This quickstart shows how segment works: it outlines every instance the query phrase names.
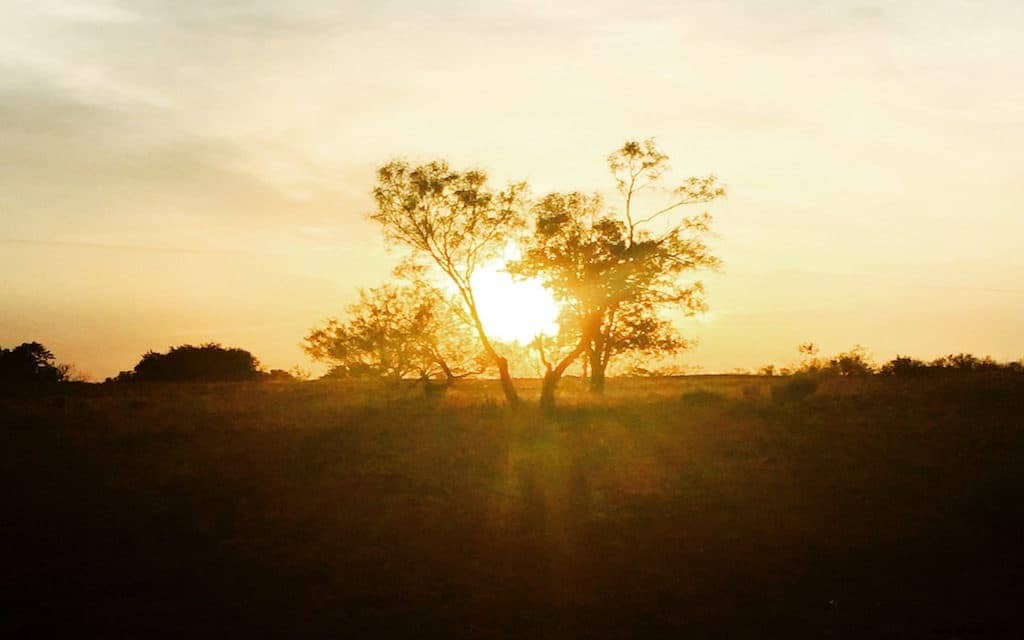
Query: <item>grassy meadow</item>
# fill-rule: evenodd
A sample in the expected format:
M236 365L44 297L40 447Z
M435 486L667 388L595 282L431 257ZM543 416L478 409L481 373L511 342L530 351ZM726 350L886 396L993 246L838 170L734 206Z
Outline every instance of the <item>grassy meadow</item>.
M610 380L604 398L590 397L575 378L564 381L559 413L546 417L534 407L540 382L523 381L527 406L508 410L494 381L464 381L441 399L342 382L78 385L47 396L0 396L0 488L3 498L0 629L7 638L55 632L61 637L191 637L200 636L549 638L624 637L1004 638L1024 635L1020 606L1024 544L1024 376L978 374L902 380L877 376L803 383L798 378L727 376Z

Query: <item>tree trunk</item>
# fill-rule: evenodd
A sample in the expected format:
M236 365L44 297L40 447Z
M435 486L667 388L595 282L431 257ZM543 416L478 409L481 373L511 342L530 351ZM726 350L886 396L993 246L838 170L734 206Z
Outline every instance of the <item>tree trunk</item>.
M508 360L501 356L495 354L494 358L498 368L501 385L508 405L516 407L519 403L519 398L509 371Z
M555 391L558 383L569 366L584 352L588 339L584 335L571 353L561 360L554 368L547 371L543 379L540 402L540 408L546 413L552 413L555 407Z
M543 412L549 414L553 412L555 407L555 392L557 384L561 376L557 375L553 370L545 373L542 384L540 400L540 407Z
M599 352L593 351L590 355L590 369L589 388L590 392L597 394L603 394L605 387L605 373L607 362L603 361Z

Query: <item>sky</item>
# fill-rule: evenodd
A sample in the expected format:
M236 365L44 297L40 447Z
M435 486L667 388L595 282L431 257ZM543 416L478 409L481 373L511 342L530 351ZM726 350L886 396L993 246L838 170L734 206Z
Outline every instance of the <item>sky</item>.
M497 182L529 180L532 190L612 191L604 158L627 138L655 137L678 178L715 172L730 190L711 210L722 271L706 276L711 313L679 324L698 344L683 361L714 373L796 361L796 345L811 339L829 354L863 343L880 361L901 352L925 358L962 350L1006 360L1024 357L1024 183L1021 162L1024 136L1024 5L1014 0L979 2L702 1L414 2L0 0L0 346L36 339L96 380L132 367L142 353L178 344L216 341L249 349L269 367L311 366L299 346L308 329L354 300L357 288L385 282L395 261L368 217L375 168L395 156L486 168Z

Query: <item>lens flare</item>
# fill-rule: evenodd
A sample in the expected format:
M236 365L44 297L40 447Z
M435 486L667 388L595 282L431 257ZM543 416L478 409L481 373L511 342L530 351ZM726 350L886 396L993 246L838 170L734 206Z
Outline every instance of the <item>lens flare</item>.
M548 290L544 288L539 280L533 279L521 280L515 279L499 267L480 269L474 276L472 282L479 313L485 329L495 338L506 341L517 341L525 345L539 335L554 336L557 332L558 306Z

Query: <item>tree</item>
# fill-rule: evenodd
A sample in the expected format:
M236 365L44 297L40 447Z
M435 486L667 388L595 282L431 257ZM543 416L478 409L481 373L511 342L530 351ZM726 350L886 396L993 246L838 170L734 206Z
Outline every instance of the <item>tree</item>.
M709 202L725 194L715 177L689 178L669 193L669 200L647 214L637 214L638 194L654 190L667 169L668 158L649 140L643 142L629 141L608 157L608 164L624 203L621 213L608 210L600 196L578 193L550 193L532 206L533 234L521 257L509 270L524 277L539 277L566 308L562 329L574 336L574 346L554 364L541 352L546 369L540 404L548 409L553 408L555 387L567 368L583 354L588 358L593 391L602 392L607 366L614 356L627 352L658 354L675 352L687 345L670 322L658 314L667 308L692 314L705 308L701 282L683 282L683 275L699 269L716 267L719 261L710 254L704 239L712 221L707 213L689 217L672 216L686 205ZM657 231L650 229L656 222L662 226Z
M187 344L170 348L166 354L153 351L145 353L130 375L118 375L116 381L203 382L227 382L251 380L260 377L262 373L259 362L249 351L238 348L227 348L217 343L206 343L198 346Z
M408 285L400 286L388 284L376 288L360 290L358 302L348 306L348 318L343 321L331 317L323 327L313 329L305 339L304 350L315 360L333 364L332 375L346 377L381 377L395 382L414 376L428 382L432 377L442 376L446 385L480 370L466 323L460 321L440 292L420 280Z
M818 358L821 349L814 343L810 341L797 346L802 359L800 365L794 369L796 373L807 374L824 374L841 376L845 377L867 375L874 373L876 368L867 349L860 345L856 345L850 350L825 359Z
M10 349L0 348L0 382L5 386L32 386L55 383L65 381L72 370L70 366L56 364L53 353L37 342L27 342Z
M868 375L874 373L875 368L870 355L866 348L861 345L856 345L847 352L840 353L831 358L824 367L824 372L846 377Z
M919 376L929 371L929 365L921 360L908 356L897 355L896 357L883 365L879 371L881 374L901 377L910 377Z
M388 242L411 250L411 259L425 262L437 268L455 287L461 314L472 327L486 356L497 368L508 404L518 404L518 396L509 371L508 360L498 352L481 321L472 284L473 275L480 266L498 257L507 242L522 226L526 187L524 183L512 184L500 191L490 188L486 173L477 170L457 171L441 160L411 167L406 161L394 160L377 171L377 185L373 192L377 209L369 217L380 224Z

